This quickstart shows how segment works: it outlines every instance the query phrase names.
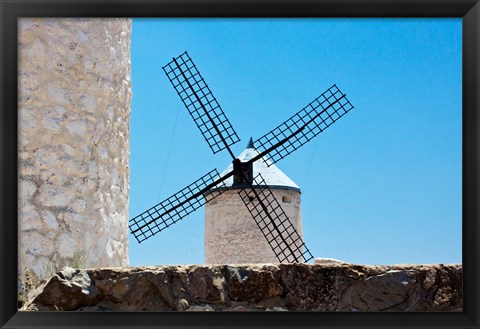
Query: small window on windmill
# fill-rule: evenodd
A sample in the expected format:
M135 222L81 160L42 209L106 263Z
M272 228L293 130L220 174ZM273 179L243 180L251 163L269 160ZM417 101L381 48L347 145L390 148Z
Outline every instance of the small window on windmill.
M255 199L255 198L254 194L252 194L248 196L249 202L253 202Z
M292 198L293 197L289 196L284 195L283 197L282 195L282 202L288 204L292 203Z

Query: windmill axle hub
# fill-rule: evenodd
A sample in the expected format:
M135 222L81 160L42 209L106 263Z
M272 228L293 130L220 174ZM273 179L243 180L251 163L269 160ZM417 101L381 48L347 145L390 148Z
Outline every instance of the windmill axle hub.
M253 166L252 162L248 161L249 162L241 162L241 160L237 158L233 161L233 168L234 174L233 178L234 180L233 185L236 186L243 186L247 183L252 183L253 181Z

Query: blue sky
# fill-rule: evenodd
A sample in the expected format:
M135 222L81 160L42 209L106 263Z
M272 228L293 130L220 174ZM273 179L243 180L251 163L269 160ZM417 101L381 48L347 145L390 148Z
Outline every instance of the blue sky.
M162 66L187 50L241 139L232 149L237 156L246 146L250 137L257 139L301 109L335 82L356 108L310 142L277 164L302 190L302 212L305 243L315 257L330 257L353 263L376 264L421 263L461 263L461 19L133 19L132 45L132 89L130 181L130 218L168 197L214 168L222 172L231 161L227 152L212 153L162 70ZM130 265L185 264L203 263L204 208L139 245L130 235Z

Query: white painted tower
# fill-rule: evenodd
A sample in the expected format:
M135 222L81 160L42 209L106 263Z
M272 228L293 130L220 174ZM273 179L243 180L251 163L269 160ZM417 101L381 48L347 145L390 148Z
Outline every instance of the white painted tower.
M205 240L204 245L206 264L234 264L257 263L279 263L279 261L239 195L239 188L233 186L233 177L225 180L226 191L205 205ZM253 177L260 173L297 231L302 237L302 229L300 188L274 164L267 166L263 158L253 162ZM244 163L259 154L251 140L245 149L237 158ZM233 170L233 164L232 164L220 175L222 176Z

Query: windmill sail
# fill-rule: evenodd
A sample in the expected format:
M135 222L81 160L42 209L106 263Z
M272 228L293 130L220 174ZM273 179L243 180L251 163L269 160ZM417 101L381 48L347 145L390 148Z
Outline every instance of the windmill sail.
M177 222L205 204L205 194L208 194L208 199L211 200L219 195L224 191L220 188L224 180L232 175L226 175L220 178L218 171L214 169L180 191L135 217L129 221L129 228L139 243L149 238ZM212 191L213 186L218 187Z
M266 155L272 164L282 159L312 139L350 111L353 107L344 94L340 91L335 84L297 113L277 127L255 141L257 148L260 152L258 158L252 159L253 162Z
M266 183L260 173L254 179L255 188L252 184L247 184L238 192L242 200L272 249L279 262L286 262L291 263L306 262L312 259L313 257L295 228L281 207L279 203Z
M213 94L193 62L186 51L185 53L175 58L169 63L162 68L166 74L203 136L210 147L214 154L234 144L240 140L236 133Z

